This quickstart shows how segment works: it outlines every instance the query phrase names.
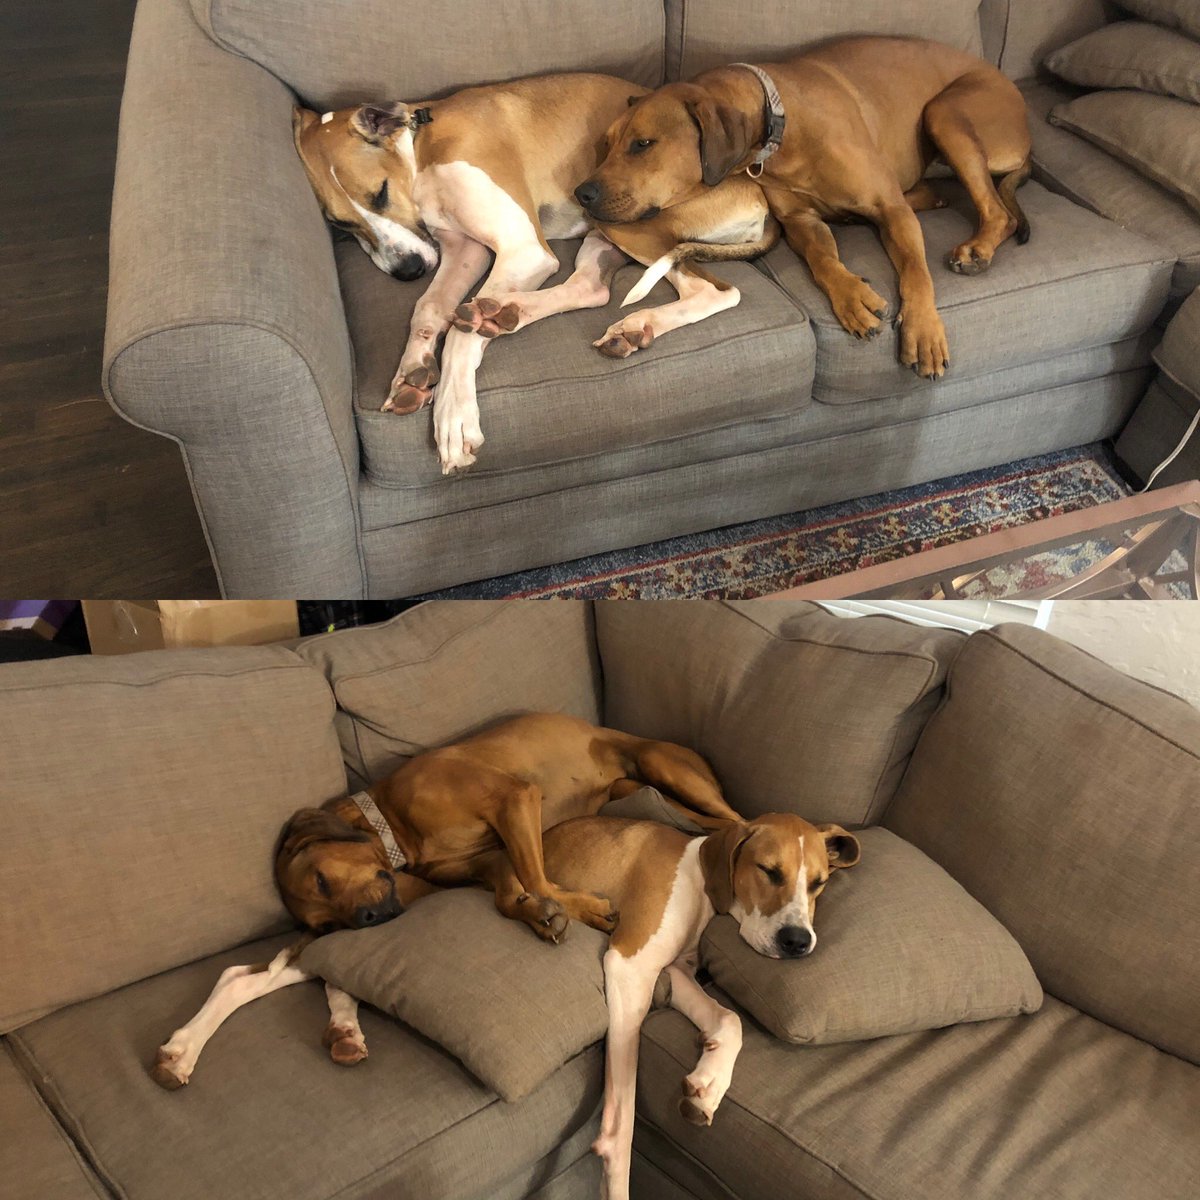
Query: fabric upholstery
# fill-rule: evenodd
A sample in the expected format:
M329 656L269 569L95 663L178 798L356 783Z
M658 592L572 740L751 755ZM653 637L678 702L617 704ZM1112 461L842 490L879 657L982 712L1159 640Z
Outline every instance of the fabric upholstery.
M147 0L138 5L125 83L113 205L104 383L109 400L128 420L179 440L224 591L238 598L292 596L361 596L365 586L356 525L358 450L351 409L351 355L327 230L291 140L292 93L263 68L218 48L195 24L186 0Z
M365 100L420 100L472 85L536 74L575 70L607 72L653 88L663 79L663 8L659 0L575 0L567 7L553 0L514 0L501 7L483 0L467 0L442 14L412 0L358 0L331 4L326 0L190 0L197 19L220 45L262 64L312 105L326 110Z
M1176 386L1163 374L1154 380L1115 443L1116 454L1141 480L1145 480L1175 450L1195 415L1200 398ZM1200 478L1200 438L1193 436L1182 451L1157 477L1155 487L1167 486Z
M1003 626L971 637L949 673L946 703L927 726L884 823L938 861L1018 939L1048 993L1174 1054L1200 1062L1200 958L1193 953L1192 932L1200 916L1200 713L1182 700L1132 679L1050 635L1027 627Z
M826 39L857 34L929 37L978 54L982 50L977 13L980 0L862 0L850 6L834 0L768 0L746 7L732 6L722 0L666 0L668 40L667 65L669 78L689 78L699 72L735 60L759 62L784 60Z
M666 800L656 788L644 787L626 797L611 801L603 806L598 815L620 818L657 821L691 834L700 834L706 831L702 827Z
M1053 4L1042 0L1001 0L1006 10L998 65L1004 73L1014 80L1026 80L1042 73L1043 61L1048 53L1105 24L1111 14L1111 7L1106 0L1054 0ZM988 20L993 26L997 18L993 16ZM985 0L984 8L996 0Z
M1079 134L1140 171L1170 191L1179 195L1193 208L1200 212L1200 107L1185 100L1122 89L1090 93L1055 107L1050 114L1050 122Z
M319 981L296 985L250 1004L229 1020L209 1043L187 1088L168 1096L152 1081L146 1069L162 1039L196 1012L224 966L270 958L288 938L236 949L56 1013L12 1035L24 1071L37 1076L57 1117L85 1148L105 1182L130 1200L291 1197L295 1200L409 1196L430 1200L489 1200L521 1170L541 1162L594 1117L603 1086L600 1047L578 1056L520 1104L506 1104L473 1079L453 1058L396 1022L364 1007L359 1015L371 1057L351 1070L332 1063L320 1040L329 1015Z
M591 344L607 327L629 313L619 303L643 271L633 264L617 272L608 305L550 317L513 337L497 339L487 350L479 374L479 398L486 441L469 479L518 473L530 485L539 466L564 464L572 471L579 459L644 448L663 466L694 460L685 456L692 436L722 429L733 439L742 423L791 415L809 402L815 348L806 315L748 263L717 264L715 273L737 286L743 295L738 307L663 336L652 348L620 361L602 356ZM355 243L344 243L338 257L356 360L358 423L368 478L386 487L427 490L432 486L452 504L455 490L442 476L434 447L431 407L404 417L378 411L395 372L404 329L425 284L400 284L377 269ZM578 242L554 243L563 265L548 287L570 274ZM661 281L643 303L649 308L677 299L669 284ZM679 388L681 378L704 380L704 386Z
M332 725L333 699L321 676L285 648L223 648L12 664L0 674L0 721L5 731L4 769L0 786L0 889L6 908L0 931L0 1029L9 1029L38 1015L290 924L269 871L271 850L281 822L301 805L320 803L344 790L344 774Z
M1155 353L1155 359L1162 370L1176 385L1200 401L1200 289L1184 303L1168 325L1161 343Z
M701 960L718 986L778 1038L801 1045L856 1041L1032 1012L1041 1007L1042 992L1031 967L1013 937L953 879L917 849L881 827L859 831L862 860L852 868L835 871L817 903L814 925L818 943L810 956L799 960L773 960L757 953L741 937L733 916L717 916L702 935Z
M4 1045L0 1043L0 1127L4 1132L0 1140L0 1177L13 1194L47 1200L106 1200L108 1194L46 1107L32 1084L17 1067Z
M850 824L871 822L889 800L923 724L939 700L946 667L961 645L960 634L917 627L888 618L842 619L802 602L723 604L678 601L604 602L596 604L597 633L605 681L605 721L631 733L686 744L708 758L733 807L748 818L769 811L793 811L810 820Z
M424 897L400 917L374 929L344 930L318 939L301 954L300 966L406 1023L450 1052L478 1079L509 1102L528 1095L578 1053L604 1037L607 1026L602 960L609 939L602 933L575 921L560 946L540 941L523 923L500 916L489 893L464 887Z
M1057 75L1073 84L1094 88L1131 88L1200 102L1200 43L1173 31L1141 21L1119 21L1106 26L1052 53L1046 60L1046 66Z
M1192 0L1121 0L1121 6L1148 20L1172 29L1178 29L1192 37L1200 39L1200 16Z
M1176 261L1171 282L1170 303L1176 305L1200 285L1200 218L1187 203L1110 154L1073 133L1050 124L1046 116L1055 105L1078 94L1063 85L1031 84L1023 88L1029 110L1035 178L1046 187L1164 247Z
M641 1132L659 1133L704 1173L732 1185L718 1196L764 1198L779 1195L779 1180L787 1180L789 1194L809 1200L902 1200L914 1197L969 1197L973 1200L1011 1200L1016 1195L1048 1200L1086 1200L1103 1194L1129 1200L1190 1200L1200 1173L1200 1144L1194 1136L1195 1113L1200 1105L1200 1071L1048 997L1042 1010L1033 1016L969 1024L860 1043L820 1046L790 1046L744 1020L744 1042L731 1085L710 1129L689 1125L678 1113L680 1081L698 1059L694 1028L678 1012L651 1013L644 1027L639 1070L639 1147L653 1155L653 1141Z
M537 711L566 712L597 723L600 717L599 678L590 605L577 600L557 604L472 602L430 603L413 608L383 624L319 635L299 643L298 653L325 675L337 698L339 732L346 761L360 779L374 781L391 773L413 754L457 740L502 717Z
M1069 351L1121 340L1149 328L1165 302L1172 265L1165 250L1096 216L1030 182L1018 194L1034 233L1028 246L1005 242L985 275L961 276L943 266L949 250L972 234L976 221L968 199L957 185L941 184L953 206L920 215L940 313L947 329L951 364L946 383L980 379L1009 365L1044 361ZM867 342L853 338L842 328L808 268L784 245L763 258L763 267L811 314L818 347L813 399L826 404L865 403L880 397L929 391L934 385L897 366L897 332L888 320L881 335ZM887 299L893 316L900 310L896 274L874 226L858 225L833 228L843 261L851 271L871 279L874 288Z

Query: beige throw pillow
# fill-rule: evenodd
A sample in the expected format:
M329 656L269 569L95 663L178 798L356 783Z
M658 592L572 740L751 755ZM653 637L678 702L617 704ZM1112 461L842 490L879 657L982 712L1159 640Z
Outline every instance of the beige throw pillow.
M1200 7L1195 0L1119 0L1122 7L1154 23L1173 29L1178 29L1196 38L1200 38Z
M1129 88L1175 97L1200 103L1200 43L1174 31L1141 21L1124 21L1107 25L1050 54L1045 61L1047 68L1068 82L1090 88Z

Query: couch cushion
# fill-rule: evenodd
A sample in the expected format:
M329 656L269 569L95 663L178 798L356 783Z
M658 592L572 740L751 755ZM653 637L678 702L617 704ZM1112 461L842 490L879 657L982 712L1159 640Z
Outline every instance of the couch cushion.
M344 791L345 777L333 728L333 699L322 677L286 648L267 647L168 651L6 666L0 672L0 719L5 741L0 801L0 890L6 909L0 928L0 1029L11 1028L44 1012L291 924L271 880L270 855L281 822L300 805L318 804Z
M583 1049L604 1037L607 1027L602 959L609 942L605 934L574 921L560 946L540 941L525 925L499 915L491 895L474 888L446 890L423 899L401 917L375 929L346 930L317 939L301 956L300 966L412 1026L454 1055L478 1079L509 1102L526 1096Z
M747 263L719 264L714 271L740 289L742 302L733 309L663 336L653 347L620 361L603 356L590 344L612 323L627 314L619 303L643 270L632 264L617 272L608 306L551 317L511 337L500 338L488 349L479 373L478 393L486 442L470 477L525 472L535 490L536 468L584 459L583 471L605 457L634 447L656 446L659 468L689 462L687 437L730 428L731 449L739 424L792 414L809 402L814 349L807 318L784 294ZM434 450L431 408L406 416L378 412L394 375L409 316L424 284L400 284L377 269L355 244L339 245L338 261L356 362L357 390L356 409L366 471L373 482L394 488L449 491ZM570 272L577 243L554 243L563 265L546 286L562 281ZM676 299L676 292L661 281L644 301L646 308Z
M841 327L806 266L783 244L762 259L762 266L811 314L818 347L814 399L829 404L850 404L977 380L977 387L963 389L960 405L972 405L992 394L986 377L999 369L1044 361L1077 350L1123 340L1148 328L1164 305L1172 266L1163 250L1030 182L1018 194L1033 231L1029 244L1004 243L986 274L970 277L950 272L944 265L948 251L971 235L975 225L969 201L958 184L940 183L953 206L920 215L940 311L947 330L951 365L944 384L931 384L898 365L896 329L886 320L882 335L870 341L856 340ZM888 300L892 317L898 310L897 276L873 225L834 227L842 259L849 269L870 279L874 288Z
M41 1200L94 1200L109 1196L84 1160L66 1132L53 1117L30 1082L16 1066L5 1044L0 1044L0 1127L5 1132L0 1139L0 1179L17 1194Z
M1107 0L1055 0L1054 4L1042 0L982 0L981 21L989 32L991 45L997 46L997 62L1003 72L1015 81L1029 79L1039 72L1048 53L1105 24L1110 16Z
M1070 83L1091 88L1132 88L1200 102L1200 44L1182 34L1142 21L1119 21L1103 27L1053 52L1046 60L1047 68Z
M732 805L747 817L770 811L794 811L810 820L857 824L870 823L889 801L924 723L940 699L945 669L962 643L961 635L880 617L845 620L804 602L721 603L698 601L598 602L597 633L604 673L606 723L635 734L687 744L708 758Z
M1200 1070L1048 998L1037 1015L856 1043L827 1046L794 1046L778 1041L750 1022L744 1022L744 1043L729 1089L710 1129L691 1126L678 1113L680 1080L697 1062L696 1029L677 1012L651 1013L643 1030L637 1115L712 1177L734 1182L737 1197L775 1197L784 1179L792 1196L828 1200L909 1200L914 1197L969 1197L973 1200L1007 1200L1024 1196L1047 1200L1077 1200L1105 1195L1130 1200L1188 1200L1200 1175L1200 1141L1195 1136L1195 1114L1200 1106ZM652 1140L638 1141L652 1155Z
M1053 106L1078 94L1075 90L1036 82L1023 88L1029 112L1035 176L1040 183L1166 249L1175 260L1169 297L1174 305L1200 286L1200 216L1181 199L1098 147L1065 129L1051 125L1046 118Z
M1179 29L1195 38L1200 38L1200 15L1197 11L1194 0L1121 0L1123 7L1149 20L1171 29Z
M1177 386L1200 401L1200 355L1197 350L1200 345L1200 288L1182 306L1170 322L1161 343L1155 352L1155 359L1162 370Z
M1042 1001L1041 989L1029 963L1010 934L956 882L925 855L884 828L859 831L863 859L851 869L835 871L817 905L817 946L810 958L775 961L755 952L741 937L735 919L721 915L710 923L702 937L701 959L718 985L777 1037L802 1045L855 1041L1037 1011Z
M525 712L565 712L596 723L600 720L600 684L591 605L577 600L547 606L536 601L516 602L426 602L382 624L315 636L298 644L298 653L325 674L337 697L339 733L346 761L359 782L374 781L396 770L408 757L462 737L493 721Z
M569 10L553 0L510 0L503 7L480 0L456 3L452 20L413 0L360 0L332 5L325 0L190 0L197 21L223 47L259 63L287 83L311 106L328 109L364 100L419 100L467 86L528 75L571 70L601 71L654 87L663 79L664 21L662 6L657 0L574 0Z
M59 1119L86 1148L103 1179L127 1200L207 1200L213 1196L306 1198L412 1196L428 1200L489 1200L511 1174L543 1158L593 1117L603 1084L600 1048L580 1054L520 1104L506 1104L471 1077L453 1058L391 1019L364 1008L360 1017L371 1057L352 1070L333 1065L320 1039L328 1018L323 988L316 980L278 992L241 1010L211 1039L187 1088L168 1094L151 1081L146 1069L159 1042L195 1012L225 965L269 958L287 939L277 939L216 956L54 1014L14 1034L15 1048L27 1071L36 1075Z
M1100 1019L1200 1063L1200 961L1193 938L1200 916L1200 712L1176 697L1134 680L1056 638L1029 627L1003 626L971 637L949 674L946 703L927 725L884 823L938 861L1017 937L1047 991Z
M793 56L823 40L857 34L929 37L974 53L982 53L978 16L979 0L861 0L849 5L832 0L761 0L752 6L735 6L720 0L666 0L668 39L667 68L669 79L689 78L699 72L734 60L777 61Z

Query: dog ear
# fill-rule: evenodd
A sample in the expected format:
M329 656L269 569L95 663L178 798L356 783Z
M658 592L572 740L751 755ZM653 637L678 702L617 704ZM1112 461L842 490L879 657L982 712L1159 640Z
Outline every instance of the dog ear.
M311 844L323 841L354 842L365 842L371 839L365 831L357 829L340 816L324 808L305 808L297 811L285 824L280 834L276 854L277 859L282 854L294 855Z
M638 103L639 100L643 98L641 95L629 95L627 98L627 106L631 107Z
M823 824L816 827L823 834L829 865L832 869L853 867L859 862L861 853L859 841L855 836L836 824Z
M700 93L696 98L685 101L686 108L700 130L700 154L703 184L712 188L720 183L750 150L753 137L750 120L735 107L718 103L705 93Z
M293 107L292 124L294 141L298 144L301 137L311 126L319 120L318 114L298 104Z
M401 102L395 102L384 105L365 105L356 110L350 120L351 128L371 144L378 144L390 138L402 128L408 125L410 118L408 106Z
M749 825L741 822L732 822L723 829L708 836L702 843L699 852L706 892L717 913L728 913L734 902L733 877L740 849L752 835L753 831Z

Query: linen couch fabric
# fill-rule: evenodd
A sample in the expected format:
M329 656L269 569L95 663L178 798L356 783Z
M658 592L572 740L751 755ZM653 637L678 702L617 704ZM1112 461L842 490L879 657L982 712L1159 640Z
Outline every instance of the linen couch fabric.
M1046 59L1047 68L1070 83L1089 88L1129 88L1171 96L1200 103L1200 44L1184 35L1146 22L1118 21L1093 32L1081 39L1057 50Z
M309 104L326 110L364 101L429 99L464 87L528 75L565 71L600 71L652 88L663 82L664 13L661 0L570 0L511 0L501 7L483 0L459 0L445 12L408 0L190 0L197 20L219 45L261 64L297 91Z
M717 917L702 937L701 959L718 986L778 1038L801 1045L856 1041L1034 1012L1041 1006L1042 993L1032 969L1013 937L954 880L918 850L883 828L859 831L863 859L853 868L835 871L818 903L817 945L811 957L791 961L766 959L743 941L732 916Z
M1166 376L1179 388L1200 402L1200 300L1200 289L1185 302L1167 327L1161 343L1155 353L1155 360Z
M566 712L597 724L600 720L599 673L591 606L582 600L550 604L467 602L421 604L383 624L319 635L299 642L298 653L326 677L338 701L337 726L347 764L360 783L384 778L414 754L461 738L503 718L529 712Z
M302 804L319 804L345 790L345 776L332 725L333 700L321 676L285 648L266 647L179 651L8 665L0 675L5 747L0 800L0 885L6 910L0 928L0 1030L10 1029L45 1012L287 926L289 919L276 893L270 870L271 850L281 822Z
M1195 38L1200 39L1200 14L1192 0L1121 0L1122 6L1146 19L1172 29L1178 29Z
M299 1200L409 1196L430 1200L487 1200L590 1124L592 1138L602 1087L602 1050L591 1046L520 1103L506 1104L476 1081L446 1052L364 1006L359 1015L371 1058L352 1070L333 1065L320 1039L329 1017L323 988L317 980L284 989L239 1011L210 1042L188 1087L168 1097L145 1070L160 1040L197 1010L224 966L269 958L295 934L221 954L58 1012L12 1035L13 1048L25 1073L37 1079L58 1119L94 1162L103 1181L131 1200L210 1200L214 1196L285 1196ZM166 1139L163 1152L147 1153L147 1129ZM335 1133L341 1119L352 1122L353 1136ZM557 1168L553 1158L545 1165L547 1178Z
M650 1154L659 1133L710 1187L689 1187L704 1200L768 1200L787 1179L790 1194L808 1200L906 1200L916 1197L969 1197L973 1200L1011 1200L1015 1196L1073 1200L1108 1195L1126 1200L1192 1200L1200 1173L1200 1145L1194 1137L1195 1113L1200 1102L1200 1070L1048 997L1036 1016L958 1025L949 1029L829 1046L793 1046L779 1041L750 1021L743 1021L744 1044L729 1088L712 1129L692 1127L678 1114L679 1081L696 1063L695 1029L677 1012L651 1013L643 1029L638 1101L639 1141Z
M792 811L810 820L855 824L870 823L890 800L921 727L938 702L947 665L961 646L961 635L884 618L847 621L809 604L790 602L731 604L679 601L605 602L596 604L597 634L604 674L606 723L636 734L681 743L703 754L713 767L732 806L748 818L767 811Z
M1129 90L1092 92L1056 107L1050 113L1051 122L1076 132L1139 170L1172 192L1181 196L1193 209L1200 211L1200 107L1185 100Z
M1140 683L1048 635L1025 627L1005 626L972 637L950 671L945 704L927 725L884 823L937 861L1014 934L1048 992L1097 1018L1193 1062L1200 1062L1200 959L1192 951L1191 933L1200 918L1200 713L1180 699Z
M1019 81L1030 80L1042 73L1042 65L1047 54L1102 26L1111 18L1112 9L1107 0L1054 0L1053 4L1041 0L982 0L981 21L988 33L995 57L991 58L1009 78Z

